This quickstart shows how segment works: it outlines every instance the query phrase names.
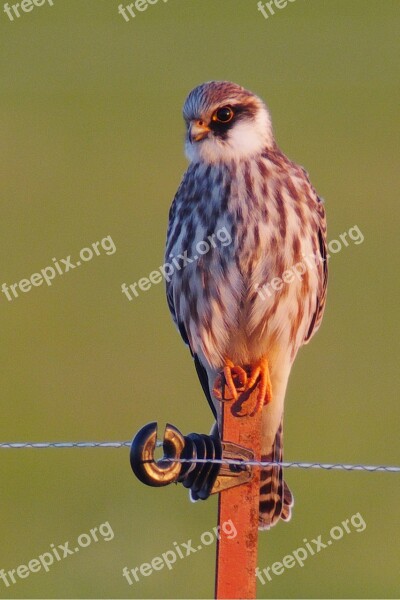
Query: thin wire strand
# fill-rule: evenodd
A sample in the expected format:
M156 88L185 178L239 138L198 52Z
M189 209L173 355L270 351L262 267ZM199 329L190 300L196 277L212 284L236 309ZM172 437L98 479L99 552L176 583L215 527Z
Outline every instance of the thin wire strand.
M400 473L400 466L355 464L335 463L305 462L285 461L280 462L262 461L245 461L233 459L172 459L165 458L164 461L186 463L211 463L215 464L247 467L255 467L280 466L286 468L334 470L374 472L381 472ZM78 441L76 442L0 442L0 449L41 449L98 448L118 448L131 446L131 441L106 441L100 442L86 441ZM164 444L160 441L156 441L158 447Z
M95 442L91 441L87 442L81 441L76 442L0 442L0 449L21 449L32 448L37 449L60 448L112 448L131 447L131 441L115 441Z

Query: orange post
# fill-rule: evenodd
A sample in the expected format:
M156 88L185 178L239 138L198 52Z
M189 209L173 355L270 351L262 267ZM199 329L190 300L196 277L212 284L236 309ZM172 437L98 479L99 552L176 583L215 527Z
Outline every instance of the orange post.
M255 571L257 564L259 496L260 469L252 467L253 477L249 482L223 491L219 494L219 513L218 522L220 526L231 519L237 531L236 537L230 540L222 535L217 545L216 590L215 598L219 600L226 599L256 599L256 580ZM261 460L261 419L262 411L258 410L254 415L248 414L241 417L243 401L239 398L237 402L229 401L222 402L222 440L238 444L253 451L255 460ZM254 404L258 391L257 386L245 404Z

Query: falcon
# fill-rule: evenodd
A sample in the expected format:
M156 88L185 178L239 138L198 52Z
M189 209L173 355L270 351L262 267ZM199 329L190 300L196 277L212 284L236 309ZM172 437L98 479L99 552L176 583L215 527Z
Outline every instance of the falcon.
M262 411L262 461L281 462L283 457L283 418L285 393L291 369L299 348L308 342L320 326L325 306L327 279L325 206L310 182L307 172L284 155L275 142L269 110L260 98L237 84L225 81L210 81L193 89L184 102L183 114L186 126L185 149L189 164L170 209L165 258L167 262L173 257L188 257L168 279L166 293L173 319L184 341L190 349L201 385L219 425L222 399L237 399L243 393L257 387L258 397L251 411ZM261 470L259 529L268 529L280 520L289 521L294 499L284 480L281 466L269 466ZM219 244L215 232L229 233L230 243Z

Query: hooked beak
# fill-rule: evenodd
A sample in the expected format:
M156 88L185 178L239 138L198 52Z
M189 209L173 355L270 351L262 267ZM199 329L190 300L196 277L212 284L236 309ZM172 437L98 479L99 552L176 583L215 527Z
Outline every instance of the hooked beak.
M210 129L204 122L200 120L195 121L191 121L188 132L189 139L191 143L200 141L209 135Z

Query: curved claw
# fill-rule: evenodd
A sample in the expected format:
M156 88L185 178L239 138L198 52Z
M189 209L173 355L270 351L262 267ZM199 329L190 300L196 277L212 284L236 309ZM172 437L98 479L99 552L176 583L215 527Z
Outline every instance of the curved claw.
M153 422L144 426L135 436L132 442L130 453L130 463L133 471L140 481L147 485L157 487L164 486L176 481L180 473L183 463L166 461L166 458L170 459L179 458L185 446L185 442L184 438L178 429L167 423L165 430L163 444L164 455L163 459L156 461L154 457L157 438L157 423Z
M238 394L242 392L246 389L247 381L247 373L242 367L233 365L231 361L228 360L224 368L218 375L214 383L213 392L214 396L221 401L234 400L238 400Z

